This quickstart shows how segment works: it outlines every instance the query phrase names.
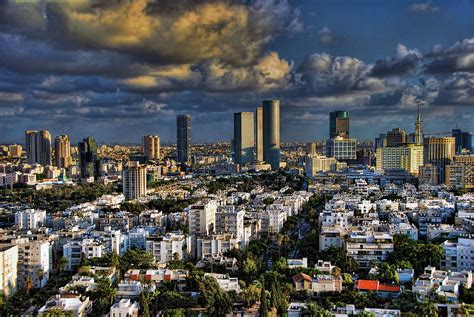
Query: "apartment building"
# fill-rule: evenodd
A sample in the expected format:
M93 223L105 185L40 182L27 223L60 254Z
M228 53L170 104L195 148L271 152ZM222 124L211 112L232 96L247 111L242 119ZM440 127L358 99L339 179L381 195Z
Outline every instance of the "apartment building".
M0 249L0 295L3 295L7 297L12 295L16 292L17 288L18 250L18 246L14 245L10 245L6 246L1 246Z
M346 248L349 256L353 257L362 268L369 268L376 262L386 261L389 254L394 251L393 236L387 233L382 233L370 231L366 231L364 232L352 232L348 237L346 244Z

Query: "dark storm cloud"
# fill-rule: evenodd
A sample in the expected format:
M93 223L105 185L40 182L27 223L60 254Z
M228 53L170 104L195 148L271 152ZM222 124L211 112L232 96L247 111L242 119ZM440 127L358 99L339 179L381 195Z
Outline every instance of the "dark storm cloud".
M382 60L377 60L371 72L371 75L379 77L399 76L414 75L420 70L421 62L423 57L421 53L417 50L413 50L407 49L404 45L400 44L397 47L397 52L396 56L392 57L388 57Z
M433 74L440 73L448 73L460 71L474 71L474 38L470 38L456 43L449 47L443 47L439 45L433 47L433 49L426 56L433 59L426 67L426 71Z

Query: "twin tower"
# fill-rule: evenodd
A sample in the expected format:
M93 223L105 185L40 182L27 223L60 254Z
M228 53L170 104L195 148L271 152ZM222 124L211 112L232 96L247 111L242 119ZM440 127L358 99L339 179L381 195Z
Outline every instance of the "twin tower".
M264 161L270 164L273 170L280 168L280 100L264 100L261 107L258 107L255 112L244 112L234 113L234 138L232 141L232 146L234 154L234 159L236 164L244 165L255 161Z

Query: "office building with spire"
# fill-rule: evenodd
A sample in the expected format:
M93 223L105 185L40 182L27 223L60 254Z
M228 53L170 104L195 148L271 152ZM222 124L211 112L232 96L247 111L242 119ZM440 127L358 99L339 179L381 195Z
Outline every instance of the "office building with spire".
M184 165L191 165L191 140L192 116L188 114L186 115L178 115L177 118L177 162Z

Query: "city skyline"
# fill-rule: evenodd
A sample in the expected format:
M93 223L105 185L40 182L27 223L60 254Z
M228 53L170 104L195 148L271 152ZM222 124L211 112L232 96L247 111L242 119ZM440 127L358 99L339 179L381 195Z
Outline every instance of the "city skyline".
M232 113L253 111L261 100L274 98L281 100L281 138L283 142L325 139L328 129L327 113L343 109L351 114L351 137L367 141L390 128L399 127L410 132L420 103L426 132L445 132L457 127L470 131L474 114L473 76L472 71L474 4L470 2L431 2L399 1L383 4L372 1L354 1L349 4L323 1L255 1L243 3L237 1L217 2L147 3L140 1L93 6L86 1L76 4L59 3L27 4L4 3L0 15L0 124L3 128L0 142L19 143L23 141L23 130L48 129L53 135L68 134L74 142L90 134L102 142L140 142L141 135L158 134L164 144L175 140L175 115L190 113L193 117L195 143L232 140ZM31 17L27 23L22 17L26 11ZM162 45L163 35L168 38L167 46ZM177 35L170 26L175 26L181 36ZM179 49L188 43L189 50ZM99 22L99 16L109 18Z

